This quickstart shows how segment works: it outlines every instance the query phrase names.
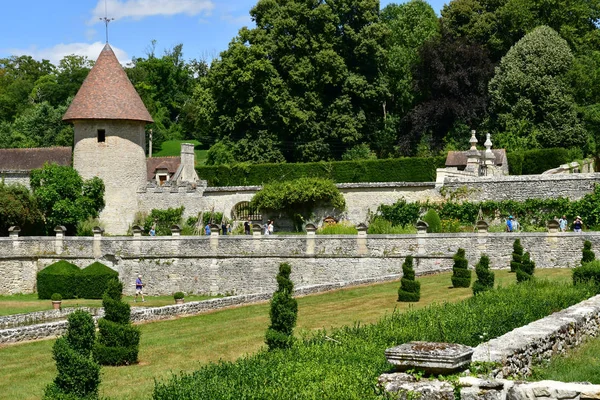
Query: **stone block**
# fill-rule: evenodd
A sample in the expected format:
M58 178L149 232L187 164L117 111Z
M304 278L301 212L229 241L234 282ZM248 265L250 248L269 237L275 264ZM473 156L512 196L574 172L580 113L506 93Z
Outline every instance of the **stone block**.
M465 345L449 343L442 343L415 341L391 348L385 350L385 355L388 361L395 365L397 371L405 371L411 369L420 369L431 374L443 374L452 373L466 368L471 361L471 356L474 349Z

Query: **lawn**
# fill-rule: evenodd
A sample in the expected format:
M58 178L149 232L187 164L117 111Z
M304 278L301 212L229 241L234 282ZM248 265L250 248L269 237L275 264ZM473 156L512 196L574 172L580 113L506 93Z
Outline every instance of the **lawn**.
M579 347L570 350L564 355L553 357L547 365L534 367L533 374L528 380L534 381L545 380L551 380L567 382L589 382L593 384L600 384L600 338L592 338Z
M135 399L150 398L155 378L161 380L170 376L172 372L193 371L200 365L211 361L236 359L244 354L257 352L263 345L264 334L268 323L268 304L260 304L223 310L201 315L141 325L142 334L139 365L124 367L106 367L102 369L101 395L119 399ZM471 289L450 289L450 272L418 278L422 285L420 303L396 303L397 282L359 287L299 298L299 314L296 334L301 335L317 329L350 325L358 321L362 324L375 322L396 309L402 311L411 307L420 308L436 302L456 302L471 296ZM0 374L5 377L0 381L0 399L35 399L40 397L46 384L52 380L56 373L51 354L53 339L29 343L4 346L0 347ZM571 269L542 269L536 271L537 277L565 281L571 281ZM496 283L505 286L516 281L515 275L504 271L496 271Z
M191 143L199 146L200 142L196 140L170 140L162 143L161 148L159 152L153 154L153 157L180 156L181 147L181 143ZM195 150L195 162L197 166L204 165L207 157L207 150Z

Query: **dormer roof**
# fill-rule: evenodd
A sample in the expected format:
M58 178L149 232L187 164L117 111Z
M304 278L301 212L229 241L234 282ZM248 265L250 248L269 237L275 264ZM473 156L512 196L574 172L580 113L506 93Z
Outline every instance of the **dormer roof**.
M94 66L89 73L67 111L63 117L63 121L98 119L144 121L152 124L153 120L135 89L126 74L109 44L106 44L99 56Z

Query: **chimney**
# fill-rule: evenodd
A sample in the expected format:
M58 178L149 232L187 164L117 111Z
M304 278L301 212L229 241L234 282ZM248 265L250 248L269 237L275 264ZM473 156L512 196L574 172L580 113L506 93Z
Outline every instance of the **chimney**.
M181 157L180 172L177 178L177 182L189 182L196 183L199 179L195 169L195 161L194 144L188 143L181 143Z

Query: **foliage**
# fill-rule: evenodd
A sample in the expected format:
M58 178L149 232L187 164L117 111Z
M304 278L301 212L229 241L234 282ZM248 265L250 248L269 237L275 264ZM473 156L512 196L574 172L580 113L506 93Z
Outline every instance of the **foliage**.
M345 161L358 160L362 160L377 159L376 154L370 149L369 144L363 143L355 146L349 149L342 155L341 159Z
M291 267L288 263L282 263L279 267L279 272L276 278L278 284L278 288L273 295L270 307L270 319L271 323L267 331L265 341L268 346L269 350L284 349L291 347L294 343L293 330L297 320L298 306L297 301L292 297L293 287L293 283L290 279Z
M53 399L71 400L84 399L89 400L98 399L98 387L100 383L100 366L92 359L91 352L95 338L95 327L91 314L78 310L69 315L67 333L56 341L53 347L53 357L56 362L58 374L53 383L47 386L44 395L44 399L49 400Z
M95 227L99 227L103 228L104 224L97 218L90 217L86 218L88 219L78 221L76 228L76 236L94 236L93 230Z
M206 165L211 165L232 164L236 161L235 157L233 153L233 143L227 140L223 140L217 142L208 149L207 156Z
M245 163L231 165L203 166L196 168L198 175L203 179L207 180L209 186L233 186L258 185L285 180L292 180L304 177L318 177L332 180L337 183L402 181L407 182L430 182L435 180L436 174L436 168L444 167L445 157L432 157L428 158L403 158L376 160L364 160L329 162L291 163L265 164L252 165Z
M584 263L579 267L574 268L572 271L573 275L573 285L581 285L592 284L596 287L596 291L600 293L600 261L596 260L590 262Z
M224 361L203 366L193 373L185 373L174 376L167 382L156 382L153 399L227 399L243 397L257 399L289 399L291 394L298 399L310 399L321 398L325 392L329 398L346 399L376 399L381 397L375 389L374 378L390 369L389 364L383 355L385 349L415 340L456 343L475 346L484 341L480 337L484 332L488 333L486 341L502 335L514 329L539 319L555 311L577 303L590 295L588 288L542 282L530 282L486 292L455 304L437 304L419 310L411 309L404 313L395 312L373 325L357 325L316 332L285 351L263 352L243 357L234 362Z
M185 295L184 292L178 291L179 292L175 292L173 296L175 300L180 299L184 299Z
M116 277L108 281L107 288L103 296L103 305L105 312L105 316L97 322L99 330L98 338L94 346L94 357L101 365L128 365L138 362L138 357L140 334L139 328L132 325L130 319L130 308L129 304L122 302L121 299L123 289L123 285Z
M97 218L104 205L104 184L100 178L96 177L83 181L76 170L69 166L61 166L54 164L46 164L40 169L33 169L30 174L30 184L44 217L47 232L58 225L64 225L68 232L74 232L77 223L90 217Z
M77 278L77 297L85 299L101 299L108 285L108 282L113 279L118 278L118 272L97 261L82 269Z
M62 295L59 293L53 293L51 296L51 300L54 301L62 301Z
M61 260L48 266L37 273L36 285L39 299L50 299L53 293L57 293L61 294L63 299L69 299L76 298L77 294L77 287L81 270L75 265L64 260Z
M517 282L520 283L524 281L531 280L533 279L534 270L535 268L535 264L532 259L528 251L523 255L521 263L520 268L516 270Z
M459 287L463 287L468 288L471 284L471 272L468 268L468 261L465 256L465 249L459 248L453 257L454 264L453 267L453 274L451 278L452 284L455 288Z
M392 223L393 226L398 225L402 227L415 224L419 217L420 207L419 203L408 203L405 198L401 198L392 205L381 204L378 208L377 215L386 220Z
M478 279L474 283L472 288L474 296L482 292L493 289L494 285L495 276L493 271L491 271L489 266L490 260L487 255L483 254L480 258L479 262L475 265L475 271Z
M515 239L513 246L512 258L510 264L510 272L515 272L521 268L523 257L524 249L520 242L520 239Z
M418 302L420 298L420 282L415 280L415 273L413 267L413 256L407 256L402 266L403 274L401 281L401 285L398 291L398 302Z
M525 175L540 174L548 170L558 167L559 165L568 163L582 157L581 150L576 148L572 149L558 148L549 148L547 149L537 149L511 152L507 153L508 162L511 175Z
M156 224L156 235L171 235L171 226L177 224L181 223L184 210L184 206L176 208L169 208L166 210L152 209L149 215L145 219L143 229L144 227L144 231L149 232L153 224Z
M437 233L441 232L441 221L439 216L437 212L432 208L431 208L423 215L422 220L428 224L427 233Z
M583 264L591 262L595 260L595 254L591 249L593 244L589 241L587 239L584 243L584 246L582 252L582 258L581 262L582 266Z
M400 226L393 226L392 222L387 220L382 217L374 217L369 224L367 232L369 234L416 234L416 227L413 225L408 225L404 227Z
M352 224L346 221L342 221L335 224L325 224L316 231L317 234L329 235L348 234L352 234L356 235L358 232L357 228Z
M572 64L573 56L567 42L554 30L546 26L541 26L536 28L513 46L502 59L495 75L489 85L491 100L490 124L494 132L498 132L495 141L496 145L512 150L537 148L562 147L566 148L585 145L587 141L587 134L577 115L576 105L565 83L566 75Z
M12 226L17 226L21 228L21 233L31 233L35 232L35 225L41 223L42 219L42 215L38 207L36 199L26 187L16 184L6 185L0 177L0 236L8 236L8 229Z

